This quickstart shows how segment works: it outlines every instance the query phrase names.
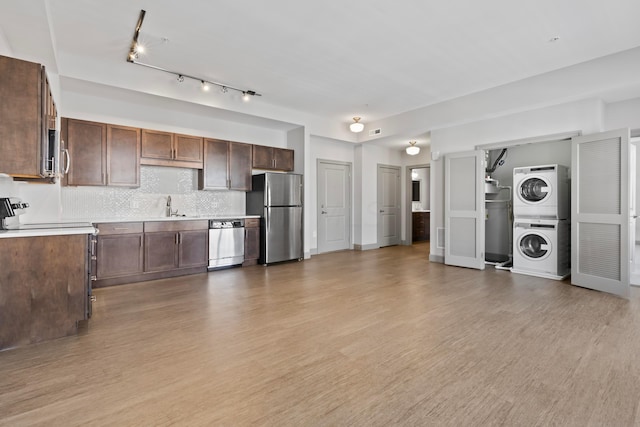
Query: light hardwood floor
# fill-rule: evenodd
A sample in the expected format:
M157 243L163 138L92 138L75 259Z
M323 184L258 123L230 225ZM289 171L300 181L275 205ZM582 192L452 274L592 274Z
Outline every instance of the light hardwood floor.
M640 424L640 297L637 287L630 301L554 281L488 269L483 272L428 263L428 244L318 255L299 263L251 267L96 290L97 299L88 331L81 335L0 353L0 426L132 426L238 426L247 425L289 426L490 425L628 426Z

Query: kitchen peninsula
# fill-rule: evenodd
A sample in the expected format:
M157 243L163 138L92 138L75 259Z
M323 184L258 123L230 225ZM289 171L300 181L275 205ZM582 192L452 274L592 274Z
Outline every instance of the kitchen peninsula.
M91 290L88 272L89 261L88 236L96 231L90 224L74 224L68 227L56 228L45 225L41 228L34 228L0 231L0 350L75 334L82 322L87 320L91 313Z

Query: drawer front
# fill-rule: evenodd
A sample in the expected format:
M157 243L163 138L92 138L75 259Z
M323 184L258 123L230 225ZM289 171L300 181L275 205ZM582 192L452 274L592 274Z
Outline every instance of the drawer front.
M180 231L203 230L207 230L209 225L208 220L182 220L178 221L153 221L144 223L144 231L147 232Z
M245 220L245 228L250 228L259 227L260 225L260 218L248 218L246 219Z
M144 228L142 222L121 222L116 223L98 223L93 225L99 230L99 235L127 234L138 233L142 233Z

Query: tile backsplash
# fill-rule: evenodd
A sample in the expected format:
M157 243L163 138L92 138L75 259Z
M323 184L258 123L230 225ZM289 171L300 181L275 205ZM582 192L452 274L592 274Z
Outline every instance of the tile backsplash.
M141 166L141 186L137 188L97 187L61 187L62 220L124 218L149 218L165 216L167 200L167 196L171 196L173 210L178 210L178 214L183 214L188 216L201 215L220 216L245 214L245 193L237 191L197 191L198 178L196 169L149 166Z

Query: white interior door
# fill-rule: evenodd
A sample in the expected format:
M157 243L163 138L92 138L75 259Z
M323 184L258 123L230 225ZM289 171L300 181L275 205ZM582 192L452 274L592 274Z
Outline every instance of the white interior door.
M320 160L318 164L318 249L318 253L349 249L351 232L351 164L329 162Z
M484 161L484 151L478 150L476 151L450 154L445 156L445 264L484 270L485 220L484 179L485 166Z
M378 215L377 217L378 221L377 229L378 233L378 243L381 247L385 246L396 245L400 243L401 202L400 167L394 166L378 165L377 177Z
M632 166L630 156L630 142L628 129L624 129L572 138L572 252L571 256L572 272L571 281L574 285L611 293L628 298L630 291L630 275L631 255L630 246L634 240L635 230L630 228L632 218L631 187Z

